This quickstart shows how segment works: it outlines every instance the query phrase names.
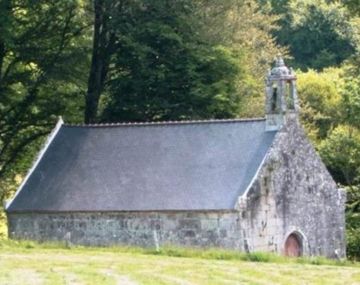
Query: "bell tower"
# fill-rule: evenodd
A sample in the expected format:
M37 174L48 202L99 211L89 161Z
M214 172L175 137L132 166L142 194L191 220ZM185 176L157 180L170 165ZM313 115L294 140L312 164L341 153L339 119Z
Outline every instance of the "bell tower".
M296 87L296 77L292 68L288 69L285 65L282 57L277 57L275 67L271 71L269 70L265 83L266 83L266 103L265 107L266 117L266 131L272 131L279 130L284 124L288 116L297 116L299 109Z

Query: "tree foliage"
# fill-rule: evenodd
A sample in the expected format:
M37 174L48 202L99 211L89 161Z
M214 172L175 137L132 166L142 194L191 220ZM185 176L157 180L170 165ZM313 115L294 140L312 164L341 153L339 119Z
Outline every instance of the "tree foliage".
M342 78L342 70L338 68L330 68L321 73L311 70L305 73L299 72L297 73L298 81L298 91L300 99L301 109L301 116L308 133L314 142L319 142L319 140L324 139L332 128L338 124L341 116L341 111L338 107L341 105L342 97L341 91L345 82Z
M342 0L342 2L348 9L352 14L356 15L360 15L360 0Z
M216 45L222 45L234 49L241 50L244 56L241 62L242 68L245 72L242 79L237 81L237 90L243 96L242 105L240 116L245 117L259 117L264 115L263 79L266 74L276 55L281 54L286 57L289 54L287 48L278 45L275 37L271 34L279 29L277 22L279 20L279 16L272 14L266 9L262 9L264 5L255 0L250 0L246 1L242 0L202 0L199 5L197 17L201 19L202 25L201 31L206 38Z
M360 187L352 185L345 188L348 194L347 197L346 220L346 225L347 233L346 231L347 245L347 256L352 259L356 260L360 260L360 200Z
M277 17L261 14L255 1L230 0L224 1L197 1L183 0L155 2L146 0L138 1L114 1L100 0L94 2L95 13L92 62L86 99L85 122L103 121L180 119L187 118L229 117L238 115L240 109L242 99L252 98L263 91L255 78L265 75L265 67L280 49L270 34Z
M348 10L339 1L313 0L289 0L283 1L285 5L279 5L278 1L266 1L272 5L274 13L281 15L281 19L279 23L281 27L275 34L280 44L289 47L291 54L294 58L292 65L302 69L312 68L318 70L331 66L339 66L344 60L349 58L355 51L359 43L358 37L359 33L359 23L353 20Z
M235 81L241 78L241 54L220 46L212 46L206 43L201 36L197 34L196 25L191 21L193 8L192 1L164 1L156 4L152 1L142 1L141 5L133 6L129 14L119 18L115 24L117 28L116 53L113 58L113 66L110 76L108 94L104 101L104 111L100 119L107 121L143 121L187 119L198 118L220 118L236 116L239 110L241 98L236 90ZM134 22L129 22L129 18L135 18Z
M32 143L41 141L42 137L49 132L52 127L57 115L78 116L72 113L79 107L71 108L75 101L80 100L77 78L81 77L84 58L82 48L85 27L81 19L82 4L76 1L40 1L20 0L16 1L5 0L1 2L0 33L0 177L1 181L8 172L16 173L19 160L26 161L26 154L33 147Z
M331 132L327 138L321 142L319 149L321 155L325 163L336 180L343 185L354 185L360 182L360 131L357 129L350 126L340 125L333 130Z

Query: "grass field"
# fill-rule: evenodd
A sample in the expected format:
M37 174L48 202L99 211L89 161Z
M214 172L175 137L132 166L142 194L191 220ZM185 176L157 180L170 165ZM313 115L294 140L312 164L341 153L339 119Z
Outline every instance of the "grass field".
M18 242L2 241L0 245L0 284L22 285L63 284L121 284L125 285L144 284L249 284L327 284L360 284L360 265L347 262L335 262L319 258L315 259L287 259L273 255L257 253L249 255L226 251L212 250L205 251L185 249L164 249L158 253L154 251L134 248L74 248L68 249L63 246L55 245L39 245L27 242L16 243Z

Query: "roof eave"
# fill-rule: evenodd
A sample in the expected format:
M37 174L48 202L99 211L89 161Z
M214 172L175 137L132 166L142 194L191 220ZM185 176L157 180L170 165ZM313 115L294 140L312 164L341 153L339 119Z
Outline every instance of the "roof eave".
M136 210L15 210L7 211L7 214L63 214L86 213L90 214L91 213L95 214L100 213L186 213L184 212L191 213L208 213L206 212L230 213L237 212L237 209L227 209L158 209Z

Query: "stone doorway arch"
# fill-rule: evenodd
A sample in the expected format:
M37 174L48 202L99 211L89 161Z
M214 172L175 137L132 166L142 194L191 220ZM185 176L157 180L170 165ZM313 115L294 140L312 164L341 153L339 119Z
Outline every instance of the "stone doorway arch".
M299 257L303 255L303 248L304 248L303 244L303 240L301 236L301 235L296 232L291 232L293 233L289 234L285 242L284 251L285 256L292 257Z

